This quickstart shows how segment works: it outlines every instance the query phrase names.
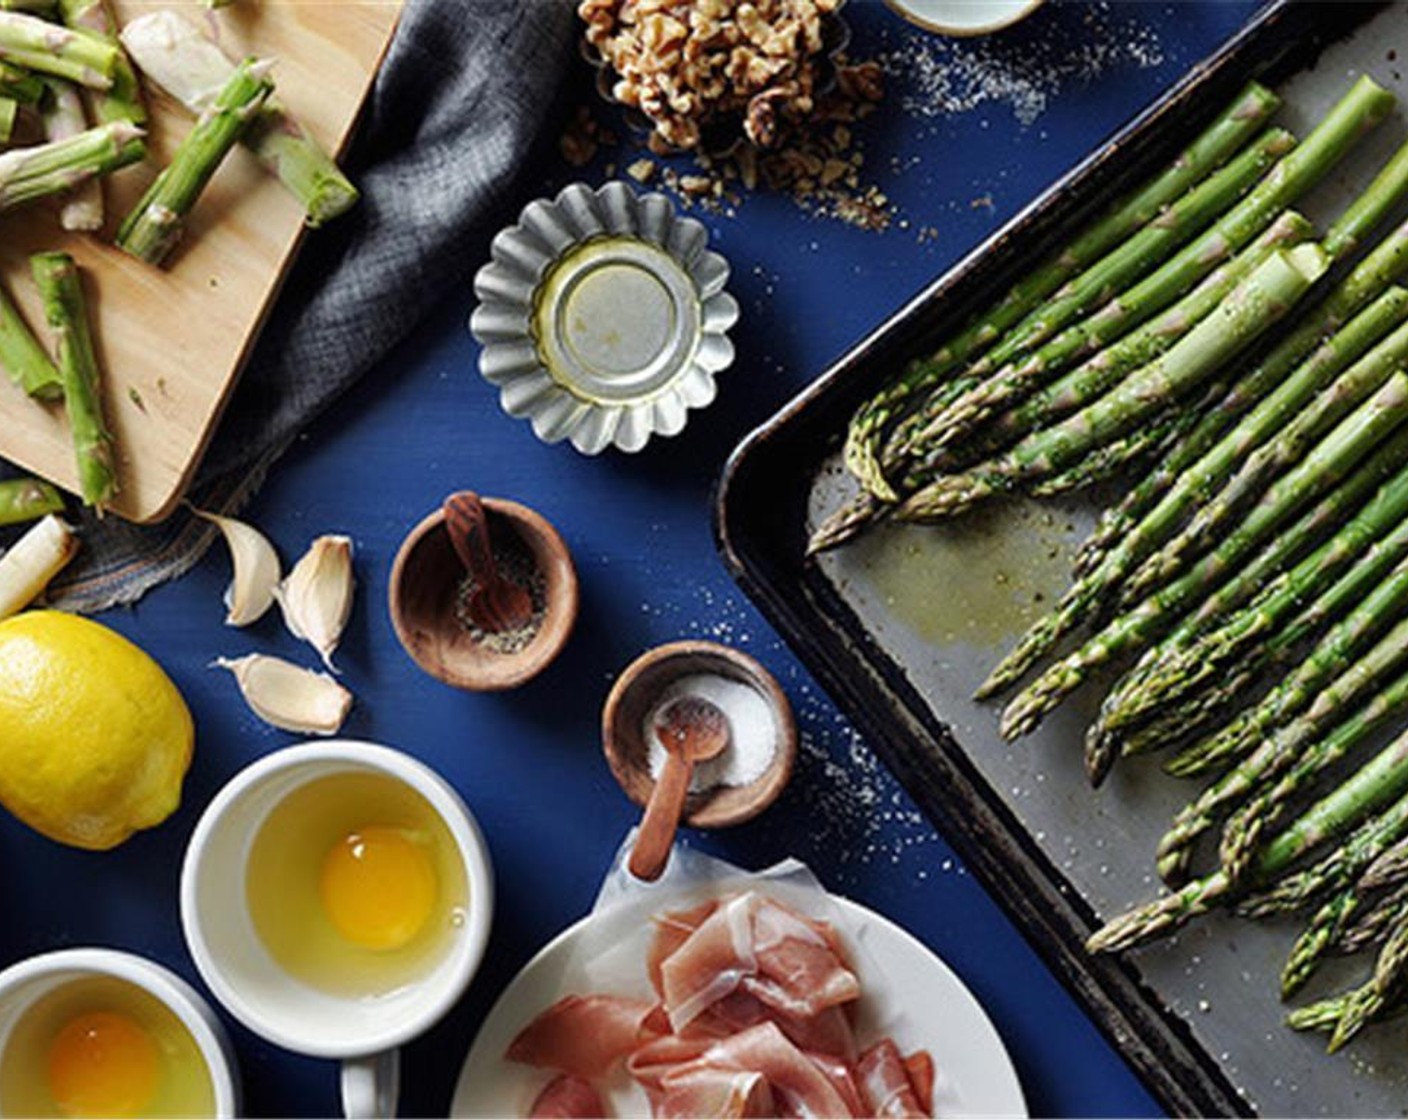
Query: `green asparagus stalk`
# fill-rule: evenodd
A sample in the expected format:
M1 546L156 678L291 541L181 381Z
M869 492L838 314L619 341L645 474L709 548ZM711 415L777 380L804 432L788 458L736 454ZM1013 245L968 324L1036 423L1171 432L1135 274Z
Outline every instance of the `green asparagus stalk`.
M32 147L13 149L0 154L0 211L40 197L65 191L95 176L101 175L141 159L145 152L141 130L122 122L91 128L76 136Z
M1166 352L1136 372L1103 397L1050 428L1033 433L998 458L960 474L939 479L902 501L895 514L901 520L926 522L952 516L989 497L1064 470L1098 446L1138 426L1146 418L1192 392L1233 355L1282 317L1328 267L1328 260L1318 245L1309 242L1271 255L1221 305Z
M63 511L63 499L56 489L48 483L32 478L16 478L0 481L0 526L9 525L37 520L50 513L57 513Z
M1316 396L1314 402L1273 438L1251 455L1212 499L1203 504L1186 527L1149 558L1128 581L1120 597L1124 602L1136 602L1184 569L1190 556L1206 549L1228 523L1262 494L1273 479L1300 460L1344 415L1359 404L1408 359L1408 322L1396 329Z
M12 98L0 95L0 145L8 144L12 137L14 128L18 118L20 104Z
M36 16L20 12L0 11L0 59L33 71L64 78L92 88L103 90L111 88L120 52L110 44L56 25Z
M1208 413L1161 467L1149 475L1117 506L1106 513L1077 558L1074 569L1077 580L1096 568L1107 552L1146 515L1203 456L1210 452L1237 422L1267 396L1312 351L1408 270L1408 224L1406 220L1385 237L1281 343L1236 385L1217 409ZM1338 260L1398 197L1398 181L1389 171L1399 168L1404 146L1370 187L1343 213L1327 234L1323 244ZM1253 448L1263 438L1241 428ZM1277 430L1282 420L1268 430Z
M174 247L184 229L185 218L217 168L274 87L268 77L269 64L251 59L242 62L215 100L208 114L200 119L178 149L169 165L158 175L140 201L119 226L116 237L118 246L147 263L160 264Z
M1105 483L1120 476L1132 463L1156 456L1178 439L1194 423L1201 409L1211 403L1206 398L1194 408L1172 410L1146 427L1100 448L1070 469L1036 484L1030 492L1037 497L1049 497Z
M1313 226L1295 211L1286 211L1243 251L1207 276L1196 288L1158 318L1119 339L1052 384L1034 393L1017 407L992 421L989 443L1002 447L1033 431L1049 425L1097 399L1125 375L1161 355L1196 324L1208 315L1276 249L1294 245L1311 237ZM1133 301L1138 293L1134 290L1119 302Z
M1051 667L1005 709L1001 723L1002 733L1010 739L1028 732L1100 665L1162 633L1195 602L1229 577L1237 583L1236 565L1307 503L1339 482L1346 474L1408 416L1408 377L1396 373L1383 388L1337 426L1303 461L1274 484L1264 500L1213 552L1202 558L1183 575L1125 613L1067 657Z
M1168 652L1145 671L1128 675L1109 696L1101 714L1101 723L1113 729L1132 726L1178 702L1184 695L1218 684L1227 666L1251 653L1267 659L1318 633L1326 623L1363 599L1402 557L1408 554L1408 471L1407 467L1382 487L1378 494L1330 540L1291 569L1281 574L1246 608L1230 617L1223 625L1182 648Z
M879 461L879 447L893 422L909 409L909 405L969 360L979 355L1069 279L1084 270L1232 156L1257 132L1281 103L1276 95L1253 81L1170 166L1139 189L1121 199L1074 240L1046 259L994 306L977 315L927 362L917 363L858 410L848 430L844 459L850 471L872 492L888 500L895 500Z
M1330 949L1342 955L1351 955L1382 943L1399 924L1408 921L1408 883L1392 889L1382 897L1366 905L1362 905L1339 932Z
M47 16L52 14L55 6L55 0L0 0L0 11L15 11Z
M1338 1050L1366 1025L1382 1016L1402 1000L1408 981L1408 921L1395 928L1381 948L1372 977L1361 987L1292 1012L1287 1018L1287 1024L1294 1029L1329 1029L1332 1034L1326 1048L1332 1053Z
M1404 797L1356 826L1343 841L1306 867L1269 882L1267 886L1251 893L1237 903L1236 912L1243 917L1258 919L1297 912L1352 883L1385 852L1408 834L1408 797Z
M240 139L303 205L308 225L316 227L346 212L359 199L358 191L333 160L275 95L268 97ZM122 28L121 39L145 74L194 114L205 113L235 67L219 47L189 22L168 9L140 16Z
M984 375L980 382L907 438L928 454L968 438L987 420L1065 370L1074 360L1090 355L1173 302L1269 223L1276 211L1263 201L1252 207L1237 207L1207 232L1141 280L1122 256L1141 261L1152 250L1141 247L1140 237L1154 243L1155 265L1167 252L1163 243L1177 244L1198 232L1190 226L1227 211L1228 184L1236 184L1238 194L1252 185L1281 156L1293 151L1295 139L1283 130L1271 129L1219 173L1179 200L1168 211L1170 219L1180 216L1180 208L1193 215L1193 221L1166 228L1155 222L1090 271L1090 280L1076 279L1067 308L1048 311L1054 321L1068 322L1092 303L1082 284L1086 282L1101 300L1108 291L1121 293L1033 350L1018 341L1019 335L993 352L994 359L1010 350L1017 356ZM1103 269L1114 271L1117 280L1105 283ZM981 361L969 371L970 376L984 371ZM1230 221L1245 213L1252 217L1239 223ZM1127 277L1138 281L1123 291ZM1173 239L1175 230L1185 236Z
M62 384L57 369L24 320L7 292L0 285L0 361L13 381L30 396L38 400L52 401L62 397Z
M131 63L118 42L118 25L108 0L58 0L58 10L64 24L70 29L90 36L98 42L114 48L117 53L112 72L111 87L96 94L93 99L94 114L100 124L123 120L140 125L147 121L147 113L138 79Z
M1111 952L1131 948L1172 932L1196 916L1235 898L1236 893L1252 883L1269 883L1304 856L1377 812L1385 805L1399 800L1408 789L1408 734L1399 736L1372 760L1316 802L1261 850L1248 882L1234 884L1222 869L1109 921L1086 942L1090 952Z
M81 98L76 87L62 79L48 78L44 80L50 92L40 108L46 137L51 141L59 141L81 134L88 126ZM97 178L91 178L72 189L60 210L60 225L67 230L95 231L101 228L104 220L104 204L101 183Z
M1289 801L1344 755L1332 741L1315 739L1370 688L1401 666L1408 657L1408 619L1403 620L1322 690L1308 709L1274 736L1264 772L1249 784L1244 795L1249 799L1234 811L1224 827L1219 853L1223 866L1234 880L1244 874L1254 851L1268 831L1277 825ZM1345 636L1355 620L1353 615L1326 637L1305 661L1304 666L1319 665L1313 671L1304 669L1298 676L1328 677L1355 657L1360 644L1372 638L1358 635L1358 643ZM1392 610L1401 609L1408 600L1408 565L1402 565L1364 604ZM1362 622L1360 634L1381 631L1389 619L1382 615ZM1261 748L1237 770L1246 773Z
M1363 677L1382 666L1375 664L1351 677L1331 696L1329 689L1310 712L1258 743L1256 749L1176 815L1175 820L1158 845L1157 858L1161 875L1176 877L1186 868L1186 853L1223 810L1284 772L1310 740L1348 711L1346 696L1352 699L1370 682ZM1298 782L1312 776L1318 762L1330 763L1355 749L1397 714L1408 696L1408 680L1402 675L1375 695L1370 702L1315 744L1310 762L1297 777ZM1224 840L1223 869L1232 881L1239 881L1248 867L1243 852L1227 860ZM1256 841L1264 832L1246 835L1253 822L1245 818L1233 829Z
M1287 155L1244 201L1232 208L1178 257L1167 277L1179 286L1164 295L1163 284L1152 285L1151 291L1137 289L1142 300L1157 292L1163 300L1154 306L1163 307L1209 269L1210 265L1246 243L1282 209L1321 178L1367 130L1378 124L1392 107L1393 97L1372 82L1361 79L1298 148ZM908 438L922 445L963 438L998 407L1024 395L1032 382L1041 383L1052 364L1061 369L1063 362L1050 362L1039 354L1022 370L1003 371L1002 366L1026 354L1090 305L1082 282L1104 285L1103 291L1119 293L1148 269L1126 273L1118 270L1122 251L1137 259L1149 251L1135 236L1086 274L1071 283L1070 300L1064 304L1059 293L1029 323L1020 324L1005 340L966 372L972 375L998 374ZM1126 292L1091 319L1101 325L1100 335L1127 325L1138 304ZM1102 274L1108 266L1114 274ZM1173 278L1181 270L1181 281Z
M1292 372L1292 359L1276 356L1304 352L1299 345L1288 348L1284 343L1249 379L1268 392L1244 419L1211 443L1195 461L1185 465L1182 476L1103 557L1098 565L1078 578L1052 612L1034 624L980 686L977 698L989 697L1011 685L1073 628L1105 607L1128 574L1172 534L1194 507L1262 442L1283 428L1315 393L1408 315L1408 291L1391 287L1322 344ZM1403 251L1393 256L1394 267L1408 267L1408 226L1406 222L1392 244ZM1273 388L1271 378L1258 376L1267 369L1287 376ZM1343 285L1329 301L1350 305L1353 295L1338 301ZM1324 311L1313 320L1318 326L1332 317ZM1206 418L1194 430L1194 437L1208 428ZM1365 278L1354 291L1374 286Z
M100 376L88 326L86 306L76 263L68 253L54 252L31 256L31 268L44 305L46 318L54 335L67 412L78 465L81 493L85 503L100 509L117 493L115 442L104 421L100 396Z
M1282 999L1289 998L1302 988L1323 958L1332 953L1348 954L1385 940L1400 920L1408 917L1408 843L1401 838L1373 861L1356 882L1340 889L1321 905L1295 943L1282 970L1281 981Z
M1408 454L1408 430L1400 429L1345 481L1330 492L1255 557L1232 586L1226 584L1186 616L1163 640L1151 646L1108 694L1099 717L1088 734L1087 751L1133 754L1204 735L1264 669L1289 658L1303 636L1314 634L1368 592L1400 558L1399 541L1374 541L1384 531L1400 538L1404 527L1396 524L1399 505L1405 500L1402 461ZM1218 659L1219 674L1206 686L1149 711L1147 723L1113 729L1110 709L1125 704L1127 695L1190 647L1231 626L1224 619L1242 620L1245 611L1255 612L1262 599L1282 588L1288 564L1303 551L1303 543L1323 541L1328 533L1331 538L1293 567L1302 581L1331 580L1367 548L1368 556L1342 581L1334 582L1333 594L1314 600L1289 627L1261 643L1250 639L1229 657ZM1165 768L1182 777L1211 768L1210 759L1184 773L1178 763L1189 764L1197 748L1188 748ZM1387 472L1399 471L1366 505L1364 500ZM1359 510L1346 527L1343 520L1349 510ZM1244 590L1267 588L1254 596ZM1255 744L1233 754L1239 758Z
M1280 979L1281 999L1286 1000L1295 995L1311 977L1318 966L1336 947L1355 921L1366 901L1362 894L1352 886L1340 891L1321 905L1294 943L1282 968Z
M29 105L37 104L43 96L44 84L40 78L19 67L0 61L0 94L22 104Z
M1300 669L1268 692L1259 704L1242 712L1214 736L1190 749L1187 758L1180 756L1171 761L1167 769L1176 776L1194 776L1227 759L1243 757L1261 741L1268 730L1294 717L1309 704L1323 678L1320 664L1303 663ZM1386 541L1386 547L1367 558L1362 570L1351 570L1326 594L1331 608L1336 609L1359 593L1361 585L1374 583L1386 565L1400 556L1404 525L1401 521ZM1353 642L1380 625L1380 620L1367 615L1362 606L1330 631L1341 642ZM1388 501L1398 504L1391 496Z

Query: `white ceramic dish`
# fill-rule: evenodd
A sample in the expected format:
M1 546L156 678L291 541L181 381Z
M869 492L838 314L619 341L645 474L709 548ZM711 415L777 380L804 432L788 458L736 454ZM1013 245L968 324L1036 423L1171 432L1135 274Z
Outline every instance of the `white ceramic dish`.
M943 34L962 37L988 34L1015 24L1040 6L1043 0L886 0L887 4L902 17L923 28Z
M944 1117L1025 1117L1026 1109L1018 1078L1001 1040L979 1003L947 965L914 937L882 916L846 899L834 898L848 938L858 944L857 961L864 993L857 1026L863 1042L879 1007L904 1007L907 1013L894 1034L901 1051L927 1048L936 1064L935 1114ZM487 1017L462 1068L450 1110L451 1117L524 1117L534 1097L551 1075L501 1058L512 1037L535 1015L569 992L591 990L582 948L588 940L598 944L627 943L641 962L641 984L644 988L644 952L651 933L649 915L673 904L653 894L626 902L574 924L541 950L506 988ZM622 1075L611 1081L605 1101L612 1116L649 1116L645 1095Z

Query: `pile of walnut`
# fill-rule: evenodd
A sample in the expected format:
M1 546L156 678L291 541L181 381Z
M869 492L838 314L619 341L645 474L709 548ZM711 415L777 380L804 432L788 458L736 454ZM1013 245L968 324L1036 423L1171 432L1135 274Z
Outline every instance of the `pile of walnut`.
M582 0L577 11L586 24L586 40L609 70L611 97L644 115L650 126L649 146L657 154L691 153L701 174L684 176L665 169L666 184L685 196L707 202L721 200L734 184L753 190L761 180L769 189L790 193L799 203L868 228L884 228L890 217L889 202L881 192L860 182L861 154L853 148L849 124L871 112L884 94L881 67L875 62L854 63L825 54L824 19L840 7L841 0ZM595 149L595 127L580 120L563 143L570 162L587 163ZM639 160L627 170L643 183L657 170L649 160Z

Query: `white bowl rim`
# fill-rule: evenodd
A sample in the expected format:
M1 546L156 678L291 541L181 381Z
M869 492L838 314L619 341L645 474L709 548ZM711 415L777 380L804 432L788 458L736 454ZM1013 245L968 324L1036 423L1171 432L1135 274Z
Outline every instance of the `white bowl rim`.
M923 16L914 11L906 0L885 0L886 5L900 17L922 29L952 37L962 38L977 37L1005 29L1023 20L1042 4L1045 0L1008 0L1010 11L1005 15L982 24L954 24L937 21L929 16Z
M485 839L470 809L452 785L434 769L401 750L361 740L331 739L296 743L261 757L235 774L206 806L187 846L180 877L180 918L187 945L200 974L225 1009L253 1033L292 1052L320 1058L343 1059L367 1056L398 1047L429 1029L456 1005L477 972L488 944L494 901L492 868ZM468 908L464 940L448 983L440 984L432 997L429 992L420 1014L412 1022L368 1035L354 1046L329 1043L289 1030L255 1012L213 958L198 917L195 895L197 862L218 819L233 802L257 784L282 771L311 763L343 763L372 769L403 780L429 801L454 837L462 855L472 898L480 900Z

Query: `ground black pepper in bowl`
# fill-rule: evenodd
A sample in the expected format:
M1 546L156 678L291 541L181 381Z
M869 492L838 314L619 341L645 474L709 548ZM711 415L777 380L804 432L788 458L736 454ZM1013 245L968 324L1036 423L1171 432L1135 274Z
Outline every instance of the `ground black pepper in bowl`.
M532 613L526 623L510 629L489 632L474 621L469 605L478 587L478 581L471 575L464 576L458 584L455 599L455 616L473 641L496 653L515 654L526 648L540 632L546 612L546 578L514 534L502 540L497 540L494 559L499 577L527 590L532 606Z

